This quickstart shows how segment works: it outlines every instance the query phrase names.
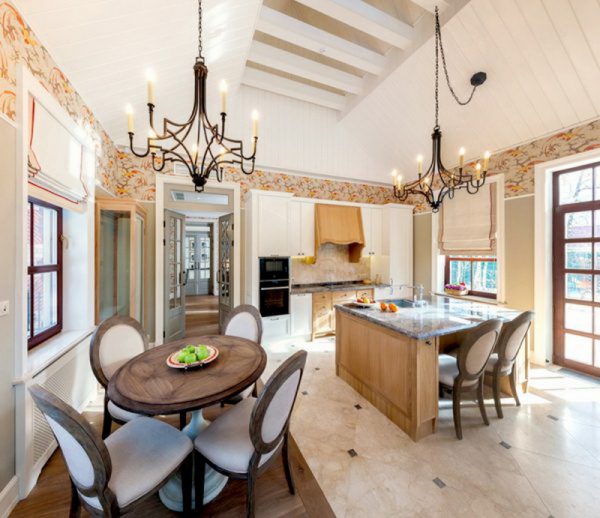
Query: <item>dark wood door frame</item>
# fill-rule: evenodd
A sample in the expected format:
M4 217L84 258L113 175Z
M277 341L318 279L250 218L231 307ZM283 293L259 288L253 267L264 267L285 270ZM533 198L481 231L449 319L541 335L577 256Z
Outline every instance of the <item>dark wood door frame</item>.
M594 301L594 275L600 275L600 265L594 264L595 260L594 243L600 243L600 236L595 237L596 217L595 211L600 211L600 200L559 205L559 180L561 175L591 168L593 180L592 185L592 194L596 191L594 170L600 163L594 163L558 171L553 174L552 183L553 194L552 237L553 262L552 267L553 293L553 363L578 371L595 376L600 376L600 368L594 366L595 354L595 339L600 339L600 330L594 329L594 309L592 309L592 333L588 333L570 329L566 330L564 309L565 303L600 308L600 301ZM564 335L567 330L569 334L592 338L592 365L587 365L565 357ZM592 270L587 270L566 268L565 259L565 243L592 243ZM585 211L592 211L592 237L565 239L565 214ZM592 301L587 301L567 298L565 288L565 277L566 273L592 274Z

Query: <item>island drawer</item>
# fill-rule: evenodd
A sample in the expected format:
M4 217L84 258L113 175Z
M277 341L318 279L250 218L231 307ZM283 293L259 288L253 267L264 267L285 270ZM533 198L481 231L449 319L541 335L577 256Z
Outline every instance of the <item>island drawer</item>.
M318 292L313 294L313 303L331 303L332 298L332 294L329 292Z

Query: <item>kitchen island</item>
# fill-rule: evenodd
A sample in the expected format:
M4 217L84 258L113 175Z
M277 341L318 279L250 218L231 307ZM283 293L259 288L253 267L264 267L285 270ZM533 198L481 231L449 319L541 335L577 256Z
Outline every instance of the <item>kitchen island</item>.
M458 300L440 296L431 296L424 307L400 307L396 313L382 312L379 307L363 309L348 304L336 306L336 374L350 385L411 437L417 441L435 432L438 409L438 356L441 344L451 342L453 337L474 327L483 321L494 318L510 321L520 312L498 306Z

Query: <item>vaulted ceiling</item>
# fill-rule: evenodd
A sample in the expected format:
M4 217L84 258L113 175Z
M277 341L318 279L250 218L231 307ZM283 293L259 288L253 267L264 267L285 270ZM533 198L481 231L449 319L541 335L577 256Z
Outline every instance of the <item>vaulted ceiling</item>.
M407 178L415 173L414 157L429 150L433 116L433 0L204 0L204 46L209 68L209 100L217 108L218 81L228 81L232 99L247 112L250 103L261 102L263 136L262 165L315 173L388 182L390 168L399 168ZM496 151L600 116L600 0L439 0L450 76L460 96L468 95L470 75L481 69L488 73L488 81L478 90L471 105L458 107L442 83L440 112L446 166L455 165L459 146L467 147L467 157L476 157L485 149ZM29 23L116 142L125 143L124 104L131 102L137 114L145 113L145 73L148 68L156 70L159 113L178 120L187 117L192 99L192 67L196 54L197 0L15 0Z

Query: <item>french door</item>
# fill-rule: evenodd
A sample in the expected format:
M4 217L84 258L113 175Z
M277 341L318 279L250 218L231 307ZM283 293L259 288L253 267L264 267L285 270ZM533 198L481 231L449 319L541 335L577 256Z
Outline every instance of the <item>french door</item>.
M553 179L553 255L554 363L595 376L600 376L600 163L556 172Z

